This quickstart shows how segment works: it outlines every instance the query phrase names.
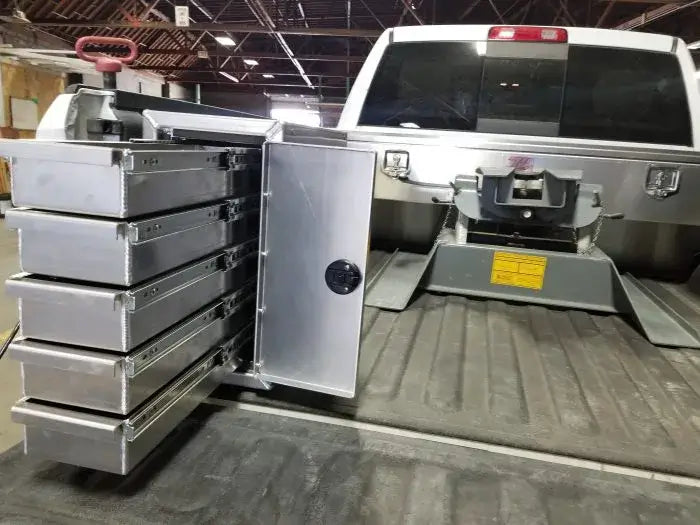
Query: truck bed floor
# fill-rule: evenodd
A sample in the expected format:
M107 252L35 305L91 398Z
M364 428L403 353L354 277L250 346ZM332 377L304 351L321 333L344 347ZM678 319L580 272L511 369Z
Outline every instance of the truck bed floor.
M0 456L0 515L4 523L210 523L312 524L375 523L380 524L473 523L546 524L583 523L696 523L700 512L700 494L696 488L502 455L463 447L354 428L241 410L234 407L203 404L134 471L125 477L24 457L19 446Z
M356 399L348 400L277 387L267 394L241 393L246 401L280 404L298 409L331 411L368 421L434 433L546 451L602 461L700 477L700 351L654 347L620 316L550 309L546 307L423 293L402 313L366 308ZM700 306L679 289L674 292L699 314Z

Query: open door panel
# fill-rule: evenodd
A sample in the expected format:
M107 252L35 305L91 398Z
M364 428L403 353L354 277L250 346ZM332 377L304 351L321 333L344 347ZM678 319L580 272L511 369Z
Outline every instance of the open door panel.
M375 164L375 152L323 146L270 142L263 147L263 188L260 265L255 353L256 366L261 380L347 397L354 397L363 306Z

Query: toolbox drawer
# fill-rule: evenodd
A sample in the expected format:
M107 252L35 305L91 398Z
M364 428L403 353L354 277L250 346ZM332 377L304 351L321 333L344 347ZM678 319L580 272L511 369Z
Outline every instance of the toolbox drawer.
M214 346L242 332L252 336L255 307L255 287L250 286L210 305L160 336L125 355L101 352L97 349L89 349L59 345L28 339L17 340L10 347L10 356L22 364L23 395L30 398L120 414L128 414Z
M253 239L133 288L125 289L95 285L88 283L63 282L32 275L17 275L6 281L7 294L19 298L21 333L23 337L118 352L128 352L226 293L238 289L257 275L257 260L258 240Z
M68 143L45 143L33 141L17 141L3 145L3 152L12 157L12 193L15 206L118 218L135 217L251 193L259 193L261 151L256 148L229 148L137 143L74 144Z
M131 222L61 214L25 209L8 210L6 216L7 227L19 229L20 265L23 271L50 276L124 286L130 286L147 280L186 263L212 253L234 243L238 244L258 236L259 224L259 196L249 196L176 213Z
M142 460L202 401L219 385L224 374L234 366L236 354L246 342L235 338L220 347L213 349L136 410L127 416L93 412L72 407L46 403L25 398L19 401L12 409L12 420L25 426L24 452L33 456L125 475Z

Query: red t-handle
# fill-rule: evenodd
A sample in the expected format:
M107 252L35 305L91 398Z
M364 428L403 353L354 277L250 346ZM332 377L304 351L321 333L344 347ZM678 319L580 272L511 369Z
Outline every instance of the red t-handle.
M131 63L138 57L138 50L137 46L132 40L123 38L95 36L84 36L77 40L75 46L75 50L78 57L86 61L96 63L95 69L99 72L106 73L110 72L115 73L122 70L122 65ZM126 57L112 57L89 55L85 53L84 47L91 44L96 45L115 45L128 47L130 52Z

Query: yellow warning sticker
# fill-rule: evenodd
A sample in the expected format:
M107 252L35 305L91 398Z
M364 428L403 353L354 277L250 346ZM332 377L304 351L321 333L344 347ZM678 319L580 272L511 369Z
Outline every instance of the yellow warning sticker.
M491 276L491 284L520 287L538 290L542 290L547 262L547 257L518 254L514 253L498 251L494 253Z

